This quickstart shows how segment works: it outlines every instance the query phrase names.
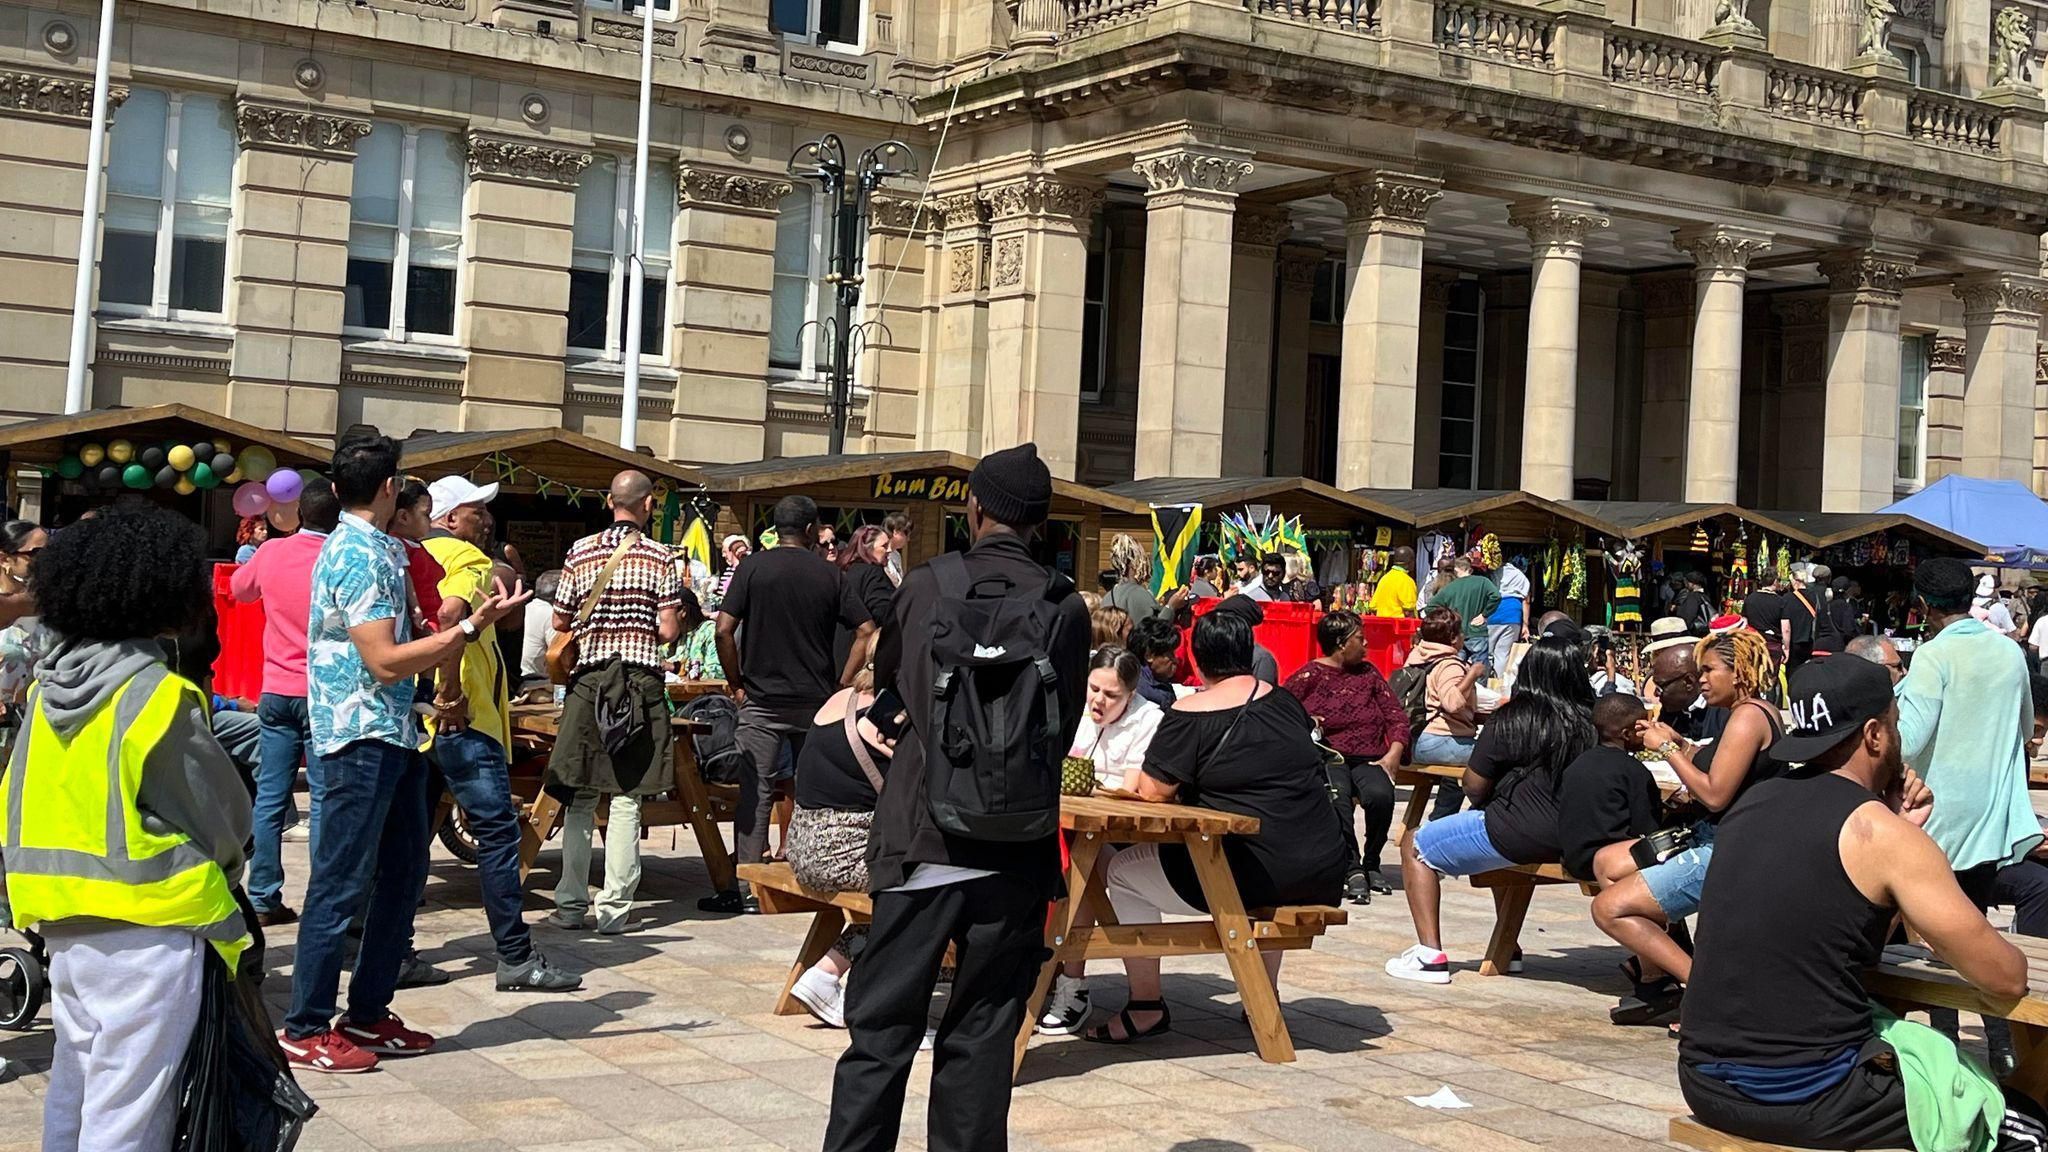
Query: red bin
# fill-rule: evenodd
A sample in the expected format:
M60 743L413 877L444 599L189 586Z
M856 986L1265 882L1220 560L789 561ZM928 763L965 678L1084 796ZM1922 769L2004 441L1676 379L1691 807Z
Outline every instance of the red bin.
M213 594L221 652L213 667L213 691L224 698L254 700L260 697L262 689L264 612L261 602L238 602L230 591L230 578L238 566L230 563L217 563L214 568Z
M1265 621L1254 629L1254 640L1274 655L1282 683L1297 670L1320 654L1314 627L1324 614L1317 604L1269 601L1260 603ZM1193 661L1190 649L1191 628L1182 637L1181 658L1193 681ZM1220 598L1203 598L1193 602L1193 612L1196 617L1206 614L1221 602Z
M1419 632L1421 621L1417 618L1361 616L1367 659L1385 676L1390 677L1405 664Z

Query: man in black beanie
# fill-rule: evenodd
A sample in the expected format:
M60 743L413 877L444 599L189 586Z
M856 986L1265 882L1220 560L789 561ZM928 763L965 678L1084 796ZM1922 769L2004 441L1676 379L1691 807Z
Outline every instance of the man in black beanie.
M940 963L949 943L958 945L958 967L936 1042L925 1145L934 1152L999 1152L1006 1147L1014 1046L1042 960L1047 907L1062 883L1057 834L1022 843L971 839L938 828L926 790L926 743L935 675L933 614L942 597L934 560L907 573L894 600L894 621L882 629L874 660L876 686L894 688L910 710L881 792L868 844L874 916L868 942L847 990L846 1015L852 1041L837 1067L825 1152L870 1152L895 1148L911 1064L918 1050ZM968 479L967 520L974 543L963 558L972 598L1048 599L1058 605L1047 648L1059 711L1059 748L1070 747L1084 704L1091 619L1071 580L1046 570L1031 558L1027 536L1048 517L1052 479L1032 443L983 457Z

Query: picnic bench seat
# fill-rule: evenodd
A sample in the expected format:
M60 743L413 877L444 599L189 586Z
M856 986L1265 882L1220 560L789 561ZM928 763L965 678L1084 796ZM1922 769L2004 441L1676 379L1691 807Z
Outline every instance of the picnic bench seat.
M801 1015L809 1011L791 994L797 979L831 950L848 922L865 923L872 917L872 898L865 892L827 892L809 888L799 882L787 861L739 864L738 877L749 884L763 914L813 913L812 923L772 1010L778 1015Z
M1671 1118L1668 1128L1668 1138L1670 1142L1706 1152L1806 1152L1789 1146L1750 1140L1710 1128L1688 1115Z

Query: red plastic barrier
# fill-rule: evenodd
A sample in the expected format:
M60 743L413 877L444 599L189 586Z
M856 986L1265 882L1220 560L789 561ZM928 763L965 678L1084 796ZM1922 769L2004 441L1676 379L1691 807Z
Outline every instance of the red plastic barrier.
M1264 622L1254 628L1254 640L1274 654L1282 682L1320 653L1315 636L1315 626L1324 614L1316 604L1284 602L1262 602L1260 606L1264 614ZM1189 670L1188 684L1198 682L1194 676L1190 629L1183 631L1180 656L1183 667ZM1192 603L1195 617L1203 616L1221 602L1221 598L1201 598Z
M230 592L230 577L238 566L231 563L217 563L214 569L213 591L221 653L213 667L213 692L226 698L256 700L261 696L263 667L262 636L265 624L261 602L238 602Z
M1362 616L1367 658L1384 676L1391 677L1395 671L1404 666L1418 634L1421 622L1415 618L1389 618L1366 615Z

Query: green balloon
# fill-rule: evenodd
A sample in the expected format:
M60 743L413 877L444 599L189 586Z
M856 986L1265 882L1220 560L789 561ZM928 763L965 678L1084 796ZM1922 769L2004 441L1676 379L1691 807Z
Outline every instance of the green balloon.
M84 465L76 455L67 454L61 458L56 467L57 474L64 479L75 479L83 475Z
M208 462L197 462L192 467L187 476L195 486L201 489L210 489L215 487L220 483L220 479Z
M127 464L122 474L122 481L125 486L131 489L145 489L151 486L152 478L151 470L138 462Z

